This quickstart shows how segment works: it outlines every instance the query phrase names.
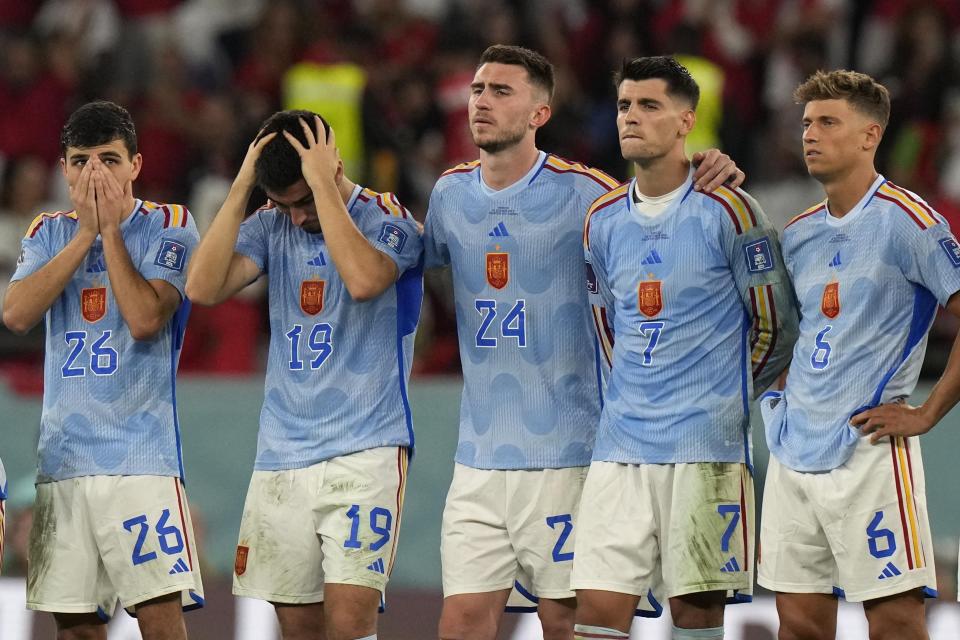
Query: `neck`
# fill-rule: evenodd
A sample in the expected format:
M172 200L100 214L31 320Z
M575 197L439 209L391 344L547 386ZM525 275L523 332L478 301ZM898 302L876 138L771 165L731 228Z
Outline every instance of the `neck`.
M824 189L827 196L829 211L834 217L841 218L851 211L856 204L863 198L878 175L872 163L853 169L846 173L823 183Z
M134 208L136 203L136 199L132 195L124 200L125 206L125 212L120 219L121 221L125 220L129 217L134 213Z
M531 136L528 143L526 138L517 145L496 153L491 153L481 150L480 157L480 165L484 182L490 187L498 190L510 186L529 172L535 163L539 153Z
M686 181L689 173L690 162L683 152L683 146L678 146L677 150L661 157L649 160L635 161L637 189L644 195L656 197L663 195L675 190Z
M344 205L348 204L356 185L344 175L337 187L340 195L343 201Z

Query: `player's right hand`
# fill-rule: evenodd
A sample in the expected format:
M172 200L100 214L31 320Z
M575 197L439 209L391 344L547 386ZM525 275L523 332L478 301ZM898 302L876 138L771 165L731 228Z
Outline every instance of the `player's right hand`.
M92 178L93 170L93 162L87 161L84 165L76 182L69 187L69 196L77 214L80 230L90 234L94 237L100 233L97 211L95 188Z
M246 188L252 189L255 184L256 179L255 174L255 164L261 153L264 146L277 136L275 131L262 136L258 135L250 144L236 178L236 182Z

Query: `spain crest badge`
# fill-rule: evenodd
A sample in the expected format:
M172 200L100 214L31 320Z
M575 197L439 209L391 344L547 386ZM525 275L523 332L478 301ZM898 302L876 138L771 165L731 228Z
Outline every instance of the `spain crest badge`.
M236 575L240 576L245 573L249 551L249 547L240 545L238 545L236 553L234 570Z
M648 318L656 317L662 310L663 304L660 280L644 280L639 283L638 290L638 307L640 312Z
M105 287L95 287L93 288L83 288L81 294L81 313L83 318L88 322L93 323L99 321L106 313L107 304Z
M828 318L833 319L837 317L841 311L839 296L839 281L834 281L827 284L824 289L821 302L821 310L824 316Z
M488 252L486 255L486 275L487 281L494 289L503 289L507 284L509 280L509 254L505 252Z
M323 308L325 283L325 280L307 280L301 282L300 293L300 305L302 310L309 315L315 315L321 312Z

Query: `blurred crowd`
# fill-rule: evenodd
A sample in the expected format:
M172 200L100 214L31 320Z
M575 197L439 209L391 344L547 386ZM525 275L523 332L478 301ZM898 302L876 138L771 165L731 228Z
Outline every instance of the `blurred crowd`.
M92 98L108 98L127 106L135 117L144 164L134 192L147 200L186 203L203 232L218 209L247 146L263 119L278 108L307 108L322 112L333 125L349 175L377 191L392 191L422 221L432 184L446 167L477 157L466 126L468 89L479 53L491 43L523 44L545 53L557 67L558 87L551 121L538 136L540 148L605 169L620 180L628 176L618 148L611 72L628 56L676 53L700 82L702 96L692 150L719 145L748 173L747 186L778 225L821 198L819 187L807 177L800 153L800 108L792 103L792 88L817 68L852 67L878 77L892 91L893 113L879 157L880 169L894 182L920 193L956 226L960 219L960 2L949 0L0 0L0 289L6 285L19 252L19 238L38 211L72 209L59 170L59 131L69 112ZM181 368L243 374L259 369L267 329L261 291L255 288L223 307L194 310ZM431 274L428 282L416 368L417 372L458 372L453 303L443 274ZM5 363L37 363L41 333L23 339L0 333L0 355ZM957 329L942 317L932 339L942 345Z

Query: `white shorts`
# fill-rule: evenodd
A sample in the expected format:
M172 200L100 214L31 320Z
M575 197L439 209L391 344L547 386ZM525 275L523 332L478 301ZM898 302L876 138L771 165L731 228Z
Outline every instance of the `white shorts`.
M234 570L233 593L277 603L298 604L322 602L325 582L370 587L383 593L393 565L401 516L409 455L405 447L381 447L338 457L305 468L275 471L254 471L250 482L241 523Z
M492 592L517 587L508 604L508 610L536 609L537 598L558 599L572 598L576 595L570 588L569 579L573 556L574 520L587 467L528 470L483 470L456 464L443 515L441 539L442 588L445 597L459 594Z
M654 615L658 615L665 598L711 591L727 591L732 601L748 601L752 596L753 562L753 480L748 467L741 463L628 464L595 461L591 465L584 488L579 517L580 522L572 580L572 588L602 590L636 595L648 599ZM641 600L641 609L647 608Z
M29 609L61 613L98 613L105 621L112 615L118 599L132 614L137 604L171 593L181 592L184 610L203 606L203 593L192 524L184 490L179 478L158 476L89 476L38 484L29 547L27 605Z
M918 438L884 438L874 446L864 436L845 464L827 473L801 473L785 467L771 456L764 490L758 583L771 590L788 593L834 593L854 603L925 587L929 593L936 590L932 545L926 505L924 475Z

